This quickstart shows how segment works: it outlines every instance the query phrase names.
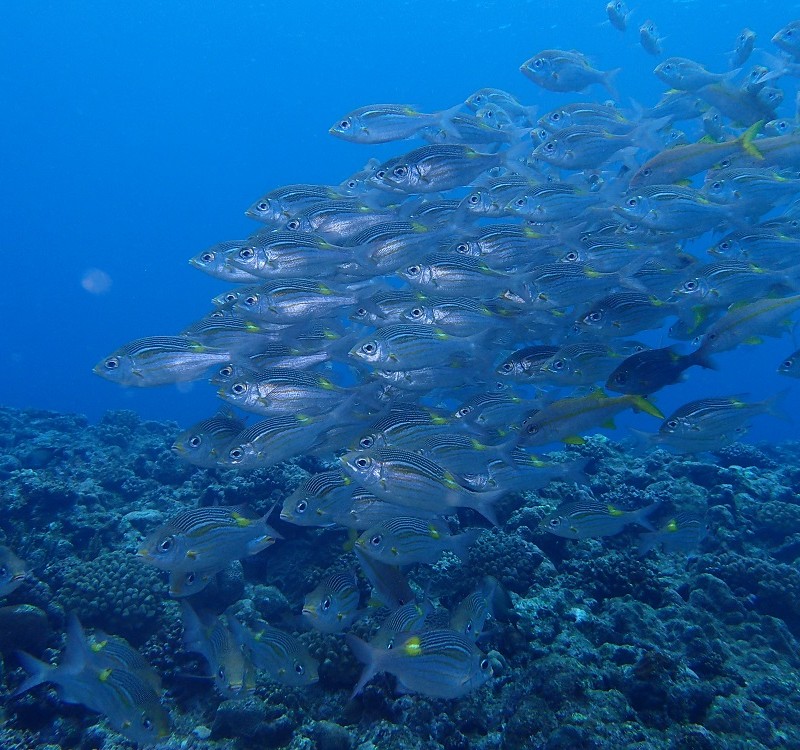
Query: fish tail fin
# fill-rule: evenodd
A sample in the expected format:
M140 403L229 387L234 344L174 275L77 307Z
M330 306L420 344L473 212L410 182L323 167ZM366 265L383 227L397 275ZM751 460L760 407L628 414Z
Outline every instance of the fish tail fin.
M452 544L451 551L464 563L468 562L469 554L469 550L478 537L482 534L484 530L479 528L468 529L461 533L452 537Z
M345 639L347 644L357 659L365 665L361 675L350 697L354 698L362 692L366 684L380 671L377 661L376 650L366 642L352 634L346 634Z
M647 532L639 534L639 539L637 547L637 555L641 557L644 556L654 549L659 542L660 533L656 532Z
M11 694L13 698L45 682L49 681L52 673L56 668L40 660L21 650L17 650L15 653L19 661L27 676L20 686Z
M650 415L663 420L665 417L661 411L650 401L646 398L642 396L632 396L632 404L635 411L642 411Z
M792 390L791 388L786 388L762 402L764 413L769 415L790 422L790 418L782 407L784 401Z
M622 68L616 68L604 73L602 80L602 84L608 91L614 101L619 101L619 94L615 82L617 76L621 72Z
M657 530L647 518L662 506L662 502L655 502L649 505L632 512L631 521L641 526L651 532L656 532Z
M65 638L65 646L63 650L59 666L64 672L76 673L83 669L92 654L86 638L85 632L75 613L70 613L68 617Z
M633 428L628 428L632 436L630 442L626 441L626 451L630 451L635 455L641 455L647 451L652 449L657 443L657 435Z
M688 355L687 355L691 360L691 365L702 367L702 368L715 370L718 369L716 364L711 360L709 355L702 345L697 349Z
M478 512L494 526L500 526L499 519L493 504L498 499L506 492L502 490L497 491L477 492L472 492L473 501L469 506Z
M763 155L754 144L755 137L757 136L765 122L764 120L759 120L748 128L742 135L740 138L742 149L748 154L754 158L761 160L765 160Z

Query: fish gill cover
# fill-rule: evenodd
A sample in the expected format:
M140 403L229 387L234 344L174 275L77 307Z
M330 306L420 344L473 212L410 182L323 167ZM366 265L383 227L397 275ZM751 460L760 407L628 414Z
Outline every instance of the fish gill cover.
M794 105L800 64L800 22L787 23L764 42L744 28L724 67L675 56L652 20L641 19L637 42L657 65L646 89L658 99L648 108L627 96L615 69L602 70L577 49L534 48L519 69L532 86L521 97L490 87L427 112L407 103L369 104L332 116L331 136L363 145L362 165L336 184L297 182L271 186L247 208L253 231L238 239L213 238L191 258L192 266L221 282L210 311L181 329L149 331L100 358L95 373L124 387L145 388L210 381L222 404L182 430L112 411L98 424L43 412L4 410L3 528L8 546L0 546L1 646L8 665L4 747L113 747L121 736L142 746L340 748L790 747L800 743L798 680L800 623L798 443L756 446L742 442L755 420L782 417L783 390L756 398L730 388L731 352L762 357L764 337L781 338L800 310L800 131ZM609 2L602 34L636 37L637 28L623 2ZM663 409L676 385L705 369L709 391ZM787 351L771 369L796 378L798 354Z

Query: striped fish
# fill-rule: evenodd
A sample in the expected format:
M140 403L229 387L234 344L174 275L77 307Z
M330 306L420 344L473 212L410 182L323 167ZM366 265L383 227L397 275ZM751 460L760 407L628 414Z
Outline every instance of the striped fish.
M446 522L436 519L423 519L407 516L397 516L381 522L366 530L354 543L364 553L386 564L403 566L414 563L434 563L446 551L451 551L463 561L467 558L469 548L483 531L482 529L470 529L460 534L452 536Z
M443 252L430 254L421 260L404 267L397 274L424 293L437 293L445 295L485 295L493 287L500 290L509 282L507 274L492 269L480 258Z
M417 445L420 439L426 436L449 433L452 429L451 420L443 414L434 410L408 404L400 404L393 407L388 414L372 423L351 447L353 450L360 449L365 450L376 447L412 448Z
M218 243L192 257L189 262L193 267L215 278L231 283L251 284L259 282L259 277L233 265L230 261L231 257L248 244L248 240L234 240Z
M363 363L380 370L389 371L411 370L431 366L448 364L454 353L469 350L471 344L465 339L454 337L435 327L404 322L386 325L358 341L350 351L350 356Z
M259 421L243 431L232 441L227 456L223 457L222 464L243 469L263 468L277 464L299 454L306 452L314 445L321 434L334 423L335 416L327 415L314 417L300 414L278 416Z
M545 530L557 536L572 539L581 539L618 535L627 525L637 524L650 531L656 530L647 519L661 504L655 503L634 511L622 510L609 503L603 503L592 497L584 497L578 500L568 502L561 505L552 513L545 516L540 524Z
M469 507L476 510L493 523L497 522L492 505L503 493L503 489L496 492L475 492L470 489L454 475L429 459L410 451L392 448L381 448L368 451L352 451L341 456L340 460L348 474L357 482L383 500L401 505L442 513L452 507Z
M319 281L312 279L293 278L268 282L238 296L233 306L246 317L254 318L258 322L269 322L289 324L303 322L312 317L321 317L333 315L340 309L353 304L356 300L355 295L337 291Z
M353 490L352 481L348 476L337 470L314 473L306 479L288 496L284 500L280 515L281 520L300 526L333 526L337 524L336 518L341 512L342 506L349 509Z
M247 411L268 416L303 414L319 414L328 411L341 402L347 392L321 375L311 372L292 370L281 368L269 368L257 373L248 373L219 389L218 395L225 400Z
M230 562L256 554L274 543L281 536L267 524L268 513L261 518L246 506L231 506L203 507L181 512L161 526L148 537L137 553L145 562L159 568L176 572L220 569Z
M354 253L348 248L343 248L333 245L317 235L302 232L276 231L240 248L229 256L229 264L255 278L268 279L301 277L305 276L319 278L336 275L339 265L352 259Z
M338 190L330 186L309 184L291 184L271 190L252 204L245 212L247 217L270 224L285 221L291 214L316 204L338 198Z
M356 258L363 274L391 273L410 263L430 246L436 236L435 232L418 222L388 221L367 228L350 239L348 245L352 247Z
M325 633L339 633L347 628L362 614L358 607L360 596L357 579L353 573L349 571L342 573L334 573L325 577L312 592L306 595L302 611L303 618L315 629Z
M462 634L449 630L430 630L419 633L405 634L395 639L393 649L376 648L351 634L346 635L347 642L357 659L366 665L352 695L359 695L367 683L380 672L387 672L395 676L403 690L437 698L457 698L482 686L492 675L492 669L489 659L476 646L473 640Z
M235 436L245 429L245 424L243 420L239 419L229 407L224 406L212 417L200 421L178 435L172 446L172 450L184 460L194 465L209 468L216 466L228 445Z
M311 655L305 645L293 636L269 625L262 621L256 621L255 633L240 623L233 616L227 615L228 626L236 641L246 654L256 669L266 671L270 678L282 684L294 687L302 687L318 682L318 663Z
M354 237L367 228L382 223L395 220L397 214L393 209L371 208L355 200L347 199L336 199L312 205L293 215L280 227L285 230L319 234L330 242L340 245L351 244Z
M197 380L213 365L223 363L230 359L230 354L224 350L212 348L183 336L153 336L134 340L121 347L98 363L92 371L106 379L124 386L148 387Z
M227 698L243 698L255 691L255 671L248 657L243 651L230 629L228 621L211 615L200 616L185 600L180 603L182 607L183 637L184 646L188 651L199 653L206 661L211 675L220 694Z

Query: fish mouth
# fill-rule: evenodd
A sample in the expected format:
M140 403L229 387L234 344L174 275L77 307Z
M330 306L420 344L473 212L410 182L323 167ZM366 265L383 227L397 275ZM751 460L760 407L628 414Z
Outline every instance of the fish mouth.
M312 616L316 614L316 612L315 608L308 606L304 606L302 609L302 615L307 615Z
M148 559L152 557L151 553L145 548L141 548L137 551L136 555L142 558Z
M185 450L183 446L177 443L173 443L171 447L171 450L175 453L180 454L184 454Z

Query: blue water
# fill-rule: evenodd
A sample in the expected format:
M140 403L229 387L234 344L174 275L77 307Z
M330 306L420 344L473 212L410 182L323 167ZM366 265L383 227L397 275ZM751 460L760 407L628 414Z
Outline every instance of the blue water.
M404 144L363 148L328 136L329 124L354 107L373 102L410 102L427 111L452 106L483 85L503 88L542 109L579 96L545 94L523 78L517 67L533 53L545 47L577 48L591 55L598 68L623 67L618 83L625 100L652 105L665 88L650 72L656 61L639 49L636 29L647 17L654 17L670 54L694 57L715 71L726 68L726 54L743 25L754 29L764 45L775 30L800 14L800 2L637 2L626 36L605 24L604 2L433 1L328 3L220 2L54 2L6 0L0 5L0 172L3 188L0 204L0 246L4 269L0 308L4 322L0 361L4 405L84 412L94 419L108 409L131 408L146 417L171 418L187 424L217 408L213 389L200 382L188 388L122 389L91 374L95 362L126 341L144 335L174 333L209 310L207 300L225 286L188 267L187 258L219 240L237 238L257 228L242 213L265 190L289 182L338 183L372 157L403 152ZM796 346L787 333L782 340L722 355L718 372L691 371L689 380L656 397L662 411L701 395L746 392L759 399L794 385L783 406L789 415L799 410L798 384L774 375L775 366ZM797 434L794 423L763 419L751 434L753 439L779 439ZM96 268L112 281L108 292L87 291L81 283ZM794 116L794 97L788 94L781 114Z

